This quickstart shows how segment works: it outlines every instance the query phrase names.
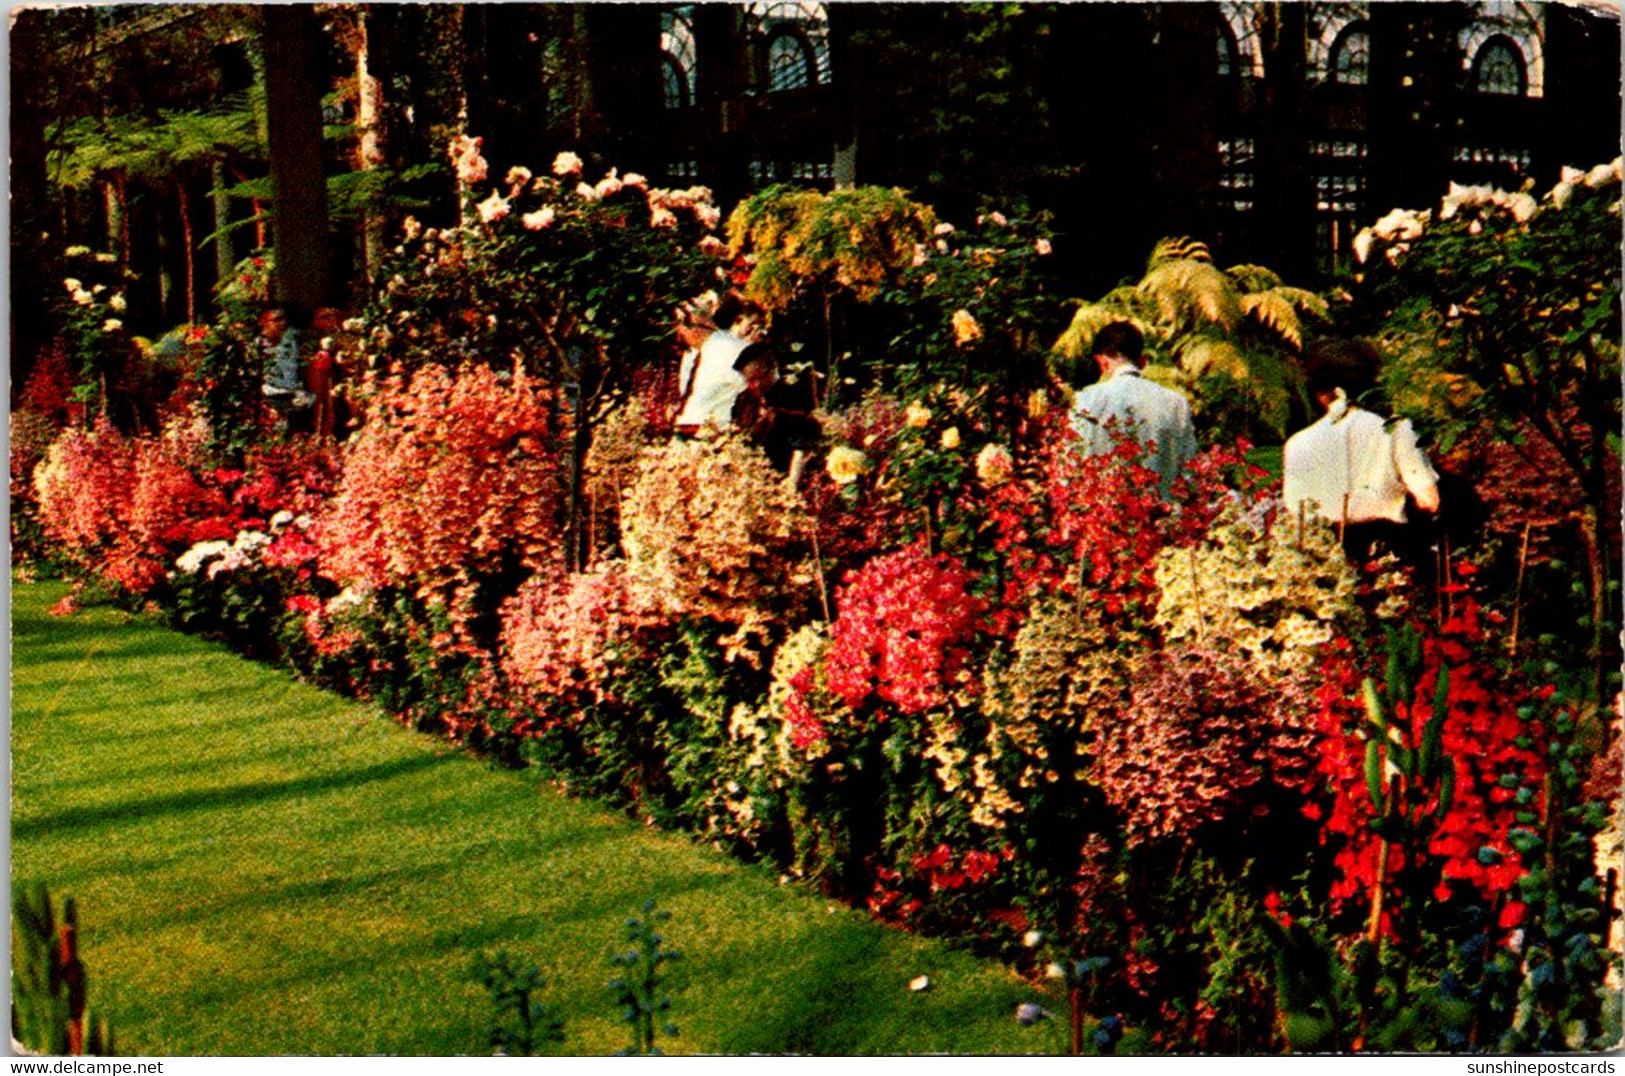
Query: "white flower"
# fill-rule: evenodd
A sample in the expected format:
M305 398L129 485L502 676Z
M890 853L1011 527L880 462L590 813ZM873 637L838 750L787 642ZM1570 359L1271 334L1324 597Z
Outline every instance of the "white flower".
M923 428L928 425L932 417L931 411L920 402L912 402L905 408L905 425L916 428Z
M562 176L580 173L583 166L582 160L576 153L565 151L557 155L552 165L552 170L555 175Z
M91 293L94 295L100 295L107 288L102 284L95 284L91 289Z
M651 209L650 226L654 228L668 228L675 227L678 222L677 217L666 207L657 205Z
M272 537L260 531L252 530L245 530L238 533L233 544L233 549L244 554L250 554L255 553L271 543Z
M509 201L493 190L489 198L478 204L477 209L482 221L489 224L499 220L508 215L510 207Z
M459 181L467 185L471 185L483 182L488 174L488 164L479 151L484 139L477 137L470 138L466 135L458 135L448 146L448 156L452 162Z
M406 240L410 241L415 240L421 235L423 230L421 224L414 216L408 215L404 220L402 224L403 233Z
M940 446L945 450L955 450L961 445L961 436L956 426L949 428L942 433L940 440Z
M176 567L188 574L196 574L205 562L221 555L231 548L231 543L223 540L215 540L196 543L176 560Z
M910 980L909 985L910 990L914 992L920 992L929 989L931 985L931 979L926 975L920 975Z
M533 178L533 173L524 166L517 165L510 168L503 179L510 189L510 196L516 195L522 187Z
M989 214L988 219L995 225L1002 227L1007 224L1007 218L1000 212L996 211Z
M702 226L707 229L715 229L720 222L721 212L719 208L707 204L703 204L696 207L696 215Z
M109 300L109 306L113 311L121 313L126 310L127 304L125 297L122 293L115 293Z
M625 187L647 189L647 179L643 175L636 173L629 173L622 177L622 182Z
M1600 187L1616 181L1615 168L1614 164L1600 164L1589 170L1586 175L1584 181L1586 186L1594 188Z
M535 231L545 229L556 219L556 210L551 206L545 206L535 211L522 215L521 221L525 229Z
M63 283L66 289L69 293L76 293L83 290L81 282L75 278L66 278Z
M1566 180L1556 184L1547 196L1559 210L1564 208L1573 195L1575 188L1575 183ZM1565 172L1570 171L1565 168Z
M65 255L71 257L89 255L91 252L89 247L84 245L72 245L65 250Z
M1038 255L1042 256L1046 256L1052 253L1052 248L1050 240L1046 238L1040 238L1035 241L1035 248Z
M576 192L577 196L588 202L593 202L598 200L598 194L596 188L592 185L585 182L582 182L577 185Z
M720 257L726 252L726 246L719 237L712 235L706 235L699 242L697 246L701 253L709 257Z
M274 532L279 532L284 529L293 522L295 517L293 511L284 509L274 514L269 521L270 526Z
M929 258L929 253L924 244L916 243L914 247L914 253L911 262L911 267L918 267L924 264Z
M937 236L945 236L953 233L955 229L951 223L945 222L940 222L934 227L933 234Z
M112 318L107 318L102 325L103 332L115 332L123 329L123 324L120 319Z
M1372 230L1377 237L1389 240L1410 240L1421 237L1424 229L1424 219L1413 210L1394 209L1377 221Z
M599 198L607 198L619 193L623 185L617 174L617 170L611 169L609 173L596 185L595 190Z
M1367 260L1372 250L1375 240L1375 235L1369 227L1359 231L1352 241L1353 252L1357 261L1363 263Z
M1022 944L1028 948L1035 948L1043 942L1044 938L1042 932L1035 930L1029 930L1023 935Z

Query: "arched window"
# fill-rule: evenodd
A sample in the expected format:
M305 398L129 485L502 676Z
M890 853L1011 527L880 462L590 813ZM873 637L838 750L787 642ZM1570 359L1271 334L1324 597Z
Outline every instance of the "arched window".
M1474 88L1480 93L1522 96L1527 92L1527 72L1522 52L1509 37L1498 35L1487 40L1479 49L1474 59L1472 81Z
M831 65L828 32L828 14L824 4L813 0L756 0L746 7L752 30L761 46L762 68L758 69L768 92L797 89L827 84L831 81Z
M1341 30L1331 49L1328 66L1330 77L1333 82L1350 85L1366 85L1369 81L1370 39L1368 29L1364 23L1352 23Z
M771 92L801 88L814 84L816 80L816 60L809 44L796 27L782 24L774 30L767 47L768 88Z
M667 109L687 108L694 103L694 85L696 58L695 42L692 23L692 5L685 5L663 12L661 18L661 59L664 103Z

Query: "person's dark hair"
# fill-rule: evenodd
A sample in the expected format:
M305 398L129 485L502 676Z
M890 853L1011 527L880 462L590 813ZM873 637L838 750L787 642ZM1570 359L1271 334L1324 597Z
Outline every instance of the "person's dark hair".
M720 330L727 331L738 318L744 307L744 300L735 293L726 293L719 298L712 315L713 324Z
M1342 388L1350 399L1355 399L1375 389L1380 360L1378 352L1368 340L1354 338L1325 338L1309 342L1300 361L1305 374L1306 387L1312 398Z
M1090 351L1091 356L1114 355L1139 365L1143 353L1144 341L1142 333L1131 322L1117 321L1104 326L1095 334Z
M778 356L770 344L765 342L759 342L749 345L740 351L733 364L733 368L737 371L743 371L751 363L778 365Z

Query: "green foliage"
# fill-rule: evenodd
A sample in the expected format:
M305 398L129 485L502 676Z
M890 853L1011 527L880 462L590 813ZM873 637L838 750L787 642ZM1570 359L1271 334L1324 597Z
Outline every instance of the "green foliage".
M1057 338L1052 351L1069 365L1074 382L1093 375L1081 366L1099 329L1121 319L1138 326L1146 337L1147 375L1193 396L1193 411L1205 439L1226 444L1239 435L1250 439L1283 437L1303 396L1302 379L1295 357L1306 337L1329 324L1329 307L1318 294L1285 285L1273 271L1252 264L1219 269L1205 244L1184 237L1159 240L1139 282L1115 288L1097 301L1079 303L1068 328Z
M632 1044L617 1055L643 1056L659 1055L658 1036L675 1037L679 1029L667 1016L671 1008L671 998L662 991L666 984L661 967L682 958L682 952L664 946L664 937L655 927L670 919L670 911L656 909L656 901L651 898L642 905L642 918L632 917L626 920L624 937L630 948L612 957L611 965L624 970L609 982L609 986L621 1011L621 1018L632 1030Z
M564 1021L548 1006L533 999L546 981L535 966L517 966L503 949L491 955L482 954L475 959L470 976L489 991L494 1012L489 1044L499 1053L506 1056L532 1056L538 1046L564 1042Z
M827 193L774 184L736 206L727 223L730 254L754 258L754 265L743 289L746 296L769 310L782 310L806 290L826 293L838 288L849 289L861 301L871 301L883 286L896 278L915 256L916 246L929 241L936 218L930 208L910 200L901 190L870 186Z
M70 898L63 902L61 921L56 920L50 896L44 883L17 884L12 889L12 1030L18 1041L39 1053L61 1056L71 1052L101 1056L114 1055L114 1039L107 1019L90 1015L86 1006L87 988L85 970L77 955L77 915L74 901Z

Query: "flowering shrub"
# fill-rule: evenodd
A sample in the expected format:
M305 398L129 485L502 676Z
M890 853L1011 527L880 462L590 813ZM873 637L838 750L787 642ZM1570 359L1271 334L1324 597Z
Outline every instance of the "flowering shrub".
M653 605L674 617L703 617L737 628L733 638L741 644L750 634L765 636L776 622L800 623L816 593L809 559L811 527L794 495L761 452L740 439L726 436L710 440L678 440L648 451L623 508L623 540L631 583L647 592Z
M1129 843L1175 838L1190 842L1200 840L1199 826L1226 820L1245 821L1250 810L1265 810L1256 786L1266 784L1301 792L1316 762L1309 692L1296 680L1262 681L1240 655L1216 650L1179 649L1152 656L1137 669L1131 704L1101 724L1092 779L1124 815Z
M891 704L904 713L916 714L948 704L955 695L963 695L974 682L968 668L970 648L979 627L985 604L967 591L974 577L949 555L932 556L919 544L876 558L849 578L838 598L839 615L832 627L827 663L829 688L850 707L860 708L872 697Z
M610 702L628 664L648 656L635 637L638 630L659 623L650 612L639 608L623 564L609 561L585 573L542 573L529 579L502 608L502 666L509 680L523 690L539 721L569 720L582 704Z
M67 429L50 447L33 475L45 535L60 545L66 555L84 569L94 573L109 552L125 534L130 492L134 482L135 456L133 445L103 416L90 431Z
M556 459L551 448L551 402L543 389L520 372L506 384L489 368L466 367L456 373L431 365L410 378L388 377L378 384L360 431L346 448L342 481L315 529L322 574L341 585L407 586L424 600L444 602L459 634L480 608L480 581L509 570L535 571L560 558L557 534L560 497ZM485 595L493 603L504 595Z
M1290 520L1268 503L1247 511L1235 504L1222 511L1202 544L1164 550L1154 562L1159 594L1155 618L1168 643L1209 647L1222 643L1250 661L1259 674L1271 680L1315 667L1333 640L1358 632L1364 622L1356 601L1358 578L1344 557L1332 528L1317 520Z

